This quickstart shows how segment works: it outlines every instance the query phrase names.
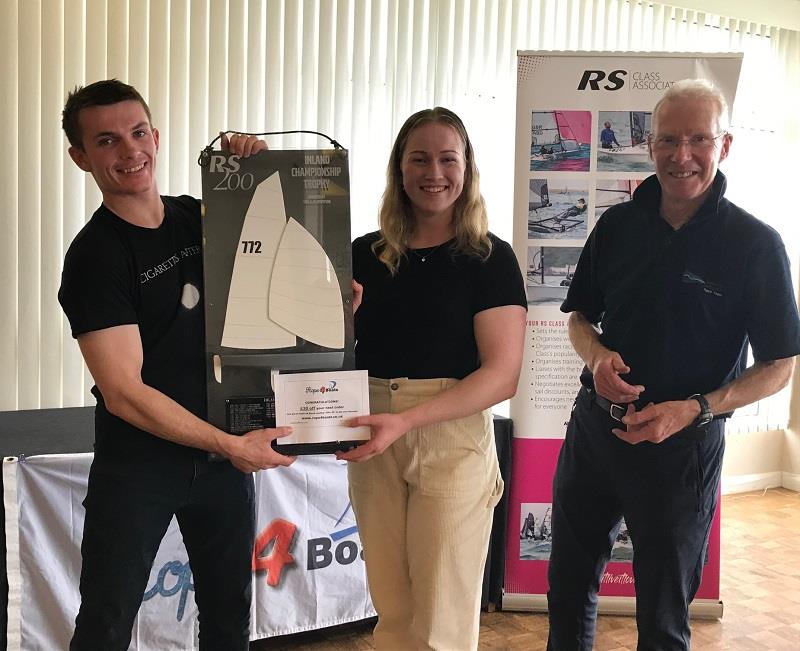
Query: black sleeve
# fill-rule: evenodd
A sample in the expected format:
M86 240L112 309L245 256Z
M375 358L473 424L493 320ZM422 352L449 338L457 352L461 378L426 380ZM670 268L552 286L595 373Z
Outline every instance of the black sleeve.
M584 315L590 323L599 323L605 310L604 298L600 286L597 267L599 242L602 236L603 222L602 216L590 234L583 248L577 265L568 289L567 296L560 308L562 312L568 313L577 311Z
M474 314L487 309L507 305L519 305L527 308L527 301L523 279L517 259L510 245L506 242L496 237L492 237L492 250L488 259L480 264L476 279L472 310Z
M352 243L351 249L352 263L352 273L355 280L363 285L363 276L367 260L367 256L370 252L369 247L369 236L365 235L355 239Z
M65 258L58 298L70 323L73 337L89 332L121 325L138 323L134 294L137 280L123 246L116 237L99 237L94 233L84 233L79 235L70 247Z
M770 229L770 238L761 246L754 248L748 259L744 296L746 308L745 325L756 362L786 358L800 354L800 320L792 284L788 257L779 235Z
M170 196L164 195L161 198L165 205L177 206L177 213L182 216L186 216L200 229L201 213L202 203L197 199L189 195Z

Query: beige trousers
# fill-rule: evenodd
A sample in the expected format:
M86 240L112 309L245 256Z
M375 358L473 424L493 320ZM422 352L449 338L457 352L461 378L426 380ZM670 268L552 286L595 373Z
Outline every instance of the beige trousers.
M379 617L374 634L376 649L398 651L412 650L467 651L477 648L482 579L494 507L502 496L503 482L499 472L490 409L470 416L409 431L381 455L362 463L348 464L350 495L362 541L371 596ZM371 413L395 413L429 400L458 381L450 379L415 380L403 379L383 380L370 378Z

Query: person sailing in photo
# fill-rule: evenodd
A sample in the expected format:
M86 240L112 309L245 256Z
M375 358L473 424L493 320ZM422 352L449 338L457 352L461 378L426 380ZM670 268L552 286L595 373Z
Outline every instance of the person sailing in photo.
M558 216L558 218L571 217L576 217L586 212L587 206L585 199L579 198L574 205L567 209Z
M604 121L604 128L600 134L601 148L606 149L611 149L614 147L621 147L621 145L617 142L614 131L611 127L611 123L608 121Z

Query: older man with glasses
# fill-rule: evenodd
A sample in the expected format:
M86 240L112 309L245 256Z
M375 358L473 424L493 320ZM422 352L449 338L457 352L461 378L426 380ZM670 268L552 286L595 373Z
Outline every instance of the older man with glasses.
M593 647L599 585L623 516L633 543L639 651L689 650L690 646L688 607L700 583L710 527L715 509L724 447L724 420L736 409L772 394L788 384L800 346L800 324L787 257L779 234L723 197L727 181L717 167L729 154L732 141L725 98L705 80L685 80L672 85L654 108L649 150L657 172L641 184L629 202L612 207L602 215L585 246L561 311L569 312L569 338L586 365L553 482L553 543L549 569L550 651L587 650ZM756 362L746 369L748 341Z

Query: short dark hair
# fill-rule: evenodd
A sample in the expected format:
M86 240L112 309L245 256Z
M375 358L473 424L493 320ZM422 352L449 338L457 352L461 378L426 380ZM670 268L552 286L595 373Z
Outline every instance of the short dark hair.
M74 90L69 93L62 114L62 127L71 145L83 149L82 134L79 122L79 114L81 110L89 107L109 105L131 100L138 101L142 106L151 125L152 119L149 107L141 95L134 87L116 79L109 79L95 82L87 86L76 86Z

